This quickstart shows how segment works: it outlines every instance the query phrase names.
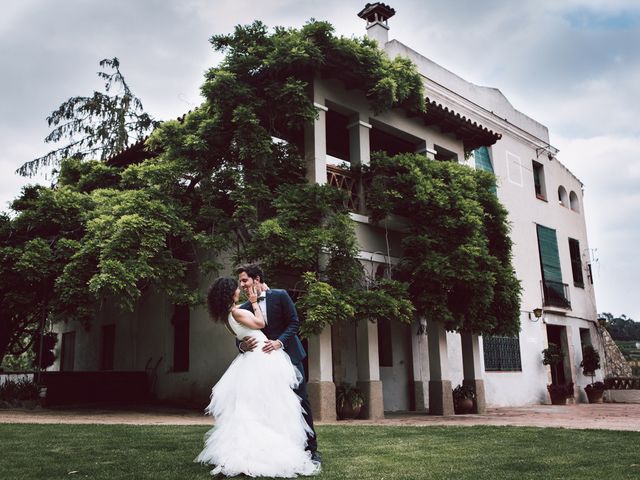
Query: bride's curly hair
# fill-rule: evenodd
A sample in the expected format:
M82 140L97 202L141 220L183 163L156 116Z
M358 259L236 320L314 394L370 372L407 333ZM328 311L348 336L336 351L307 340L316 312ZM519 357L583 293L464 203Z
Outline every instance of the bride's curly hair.
M238 282L234 278L224 277L216 279L209 289L207 296L207 303L209 314L214 321L225 321L229 311L234 302L233 297L235 292L238 287Z

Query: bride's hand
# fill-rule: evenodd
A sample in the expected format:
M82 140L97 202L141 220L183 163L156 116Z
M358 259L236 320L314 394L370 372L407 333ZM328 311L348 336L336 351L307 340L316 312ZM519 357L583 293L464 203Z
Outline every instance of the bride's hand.
M256 303L258 298L258 293L255 286L248 288L248 290L247 295L249 299L249 302L252 304Z

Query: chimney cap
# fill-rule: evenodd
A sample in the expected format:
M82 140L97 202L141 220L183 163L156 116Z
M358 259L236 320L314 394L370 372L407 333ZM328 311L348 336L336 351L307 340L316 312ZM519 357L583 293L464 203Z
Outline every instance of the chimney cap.
M358 14L359 17L366 20L368 24L371 23L380 22L386 24L387 19L388 19L395 15L396 11L391 7L385 4L380 2L374 3L367 3L364 8Z

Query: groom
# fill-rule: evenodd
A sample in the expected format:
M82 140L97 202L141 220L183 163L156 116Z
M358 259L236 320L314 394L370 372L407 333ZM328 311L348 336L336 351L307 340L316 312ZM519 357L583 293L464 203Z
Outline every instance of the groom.
M317 439L315 433L310 405L308 399L304 369L302 362L307 355L297 334L299 327L299 321L295 305L286 291L278 289L269 289L264 282L264 276L262 270L256 265L247 265L237 269L239 284L246 294L253 286L259 292L258 305L262 312L266 325L262 330L269 340L265 344L261 350L269 352L283 348L290 358L293 365L299 370L303 377L299 386L295 389L295 393L301 398L304 419L313 431L313 435L308 434L308 443L307 448L311 453L311 459L320 463L321 459L317 447ZM255 338L246 337L237 346L242 353L256 349L257 342ZM239 307L254 312L251 304L247 302Z

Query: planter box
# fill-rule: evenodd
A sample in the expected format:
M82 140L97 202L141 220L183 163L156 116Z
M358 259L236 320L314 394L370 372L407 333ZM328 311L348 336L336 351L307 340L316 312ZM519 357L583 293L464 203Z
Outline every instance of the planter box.
M605 394L604 398L605 402L612 403L627 403L640 404L640 390L618 390L608 389L610 390L605 390Z
M99 403L136 403L149 401L149 393L147 377L146 372L134 372L103 371L105 372L42 372L41 383L47 387L46 400L46 406L70 404Z

